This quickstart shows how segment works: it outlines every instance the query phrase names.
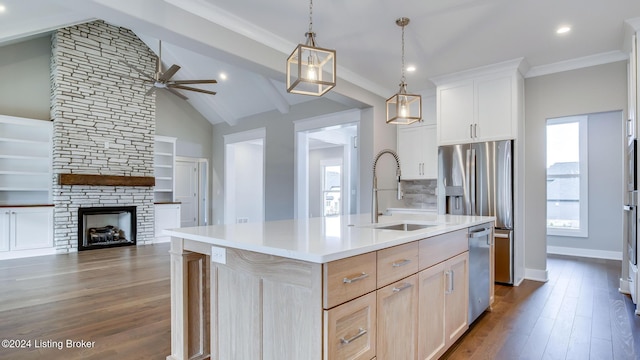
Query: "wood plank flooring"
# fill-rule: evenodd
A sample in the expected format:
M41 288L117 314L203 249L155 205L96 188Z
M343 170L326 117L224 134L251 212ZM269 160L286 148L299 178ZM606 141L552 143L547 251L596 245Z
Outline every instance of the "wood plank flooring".
M32 340L30 349L12 349L0 348L0 359L164 359L170 352L170 280L168 244L136 246L86 251L79 253L0 261L0 339L15 339ZM95 341L94 348L67 348L66 340L79 341ZM48 343L54 348L36 348L36 341ZM60 341L64 342L60 351L57 347Z
M640 359L640 316L634 315L635 306L629 297L618 292L621 263L616 261L566 257L550 255L547 262L550 280L546 283L526 281L518 287L496 286L496 297L492 312L486 312L454 347L443 358L450 359L549 359L604 360L608 359L625 360Z
M0 349L0 359L164 359L170 351L170 283L168 243L145 246L95 250L72 254L0 261L0 339L32 340L30 349ZM497 286L493 312L485 313L444 358L459 359L640 359L640 317L633 314L635 308L629 297L617 293L621 262L563 257L549 257L550 282L544 283L526 281L519 287ZM66 348L66 339L77 341L95 341L93 349ZM52 347L35 348L35 340L52 346L64 341L62 350Z

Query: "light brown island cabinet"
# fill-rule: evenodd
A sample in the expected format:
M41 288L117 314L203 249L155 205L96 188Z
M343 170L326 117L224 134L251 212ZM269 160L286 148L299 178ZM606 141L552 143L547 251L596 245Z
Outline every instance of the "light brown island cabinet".
M167 360L199 359L226 360L254 359L273 360L311 360L372 359L385 360L438 358L468 327L468 228L454 230L419 240L325 263L299 260L227 247L223 248L201 240L202 236L194 240L173 237L171 245L172 301L172 353Z

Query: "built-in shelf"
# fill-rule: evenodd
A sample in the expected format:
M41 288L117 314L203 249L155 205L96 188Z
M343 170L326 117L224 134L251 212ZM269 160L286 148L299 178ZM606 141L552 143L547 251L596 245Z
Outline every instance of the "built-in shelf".
M156 136L154 146L154 174L155 178L154 201L159 202L170 202L174 200L175 180L175 165L176 143L176 138L163 136Z
M0 115L0 167L0 205L26 205L51 203L52 172L51 168L52 158L52 122L47 120L39 120Z

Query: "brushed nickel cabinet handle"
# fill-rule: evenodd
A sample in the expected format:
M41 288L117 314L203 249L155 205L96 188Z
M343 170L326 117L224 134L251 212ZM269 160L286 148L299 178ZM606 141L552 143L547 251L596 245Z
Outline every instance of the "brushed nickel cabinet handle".
M395 293L399 292L412 287L413 285L409 283L405 283L399 287L395 287L391 290Z
M341 338L340 339L341 344L348 344L352 342L361 337L367 333L367 330L363 329L364 328L359 328L359 332L350 338L349 339Z
M392 263L392 267L401 267L406 265L412 262L411 261L410 259L404 259L396 262L394 262Z
M366 278L369 276L367 273L362 272L361 274L355 277L351 278L346 278L348 277L343 278L343 283L345 283L349 284Z

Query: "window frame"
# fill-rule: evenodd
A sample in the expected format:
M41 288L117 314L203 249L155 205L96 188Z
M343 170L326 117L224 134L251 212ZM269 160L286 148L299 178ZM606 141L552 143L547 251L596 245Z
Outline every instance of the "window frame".
M588 222L588 133L588 115L581 115L579 116L571 116L547 119L545 127L545 139L547 138L546 133L549 125L554 125L577 122L579 131L579 182L580 186L579 211L579 229L563 229L546 226L547 234L553 236L576 237L587 238L589 225ZM548 204L548 192L544 191ZM545 169L546 180L548 180L547 170ZM545 149L545 153L548 153L548 144ZM548 213L545 217L548 224Z

